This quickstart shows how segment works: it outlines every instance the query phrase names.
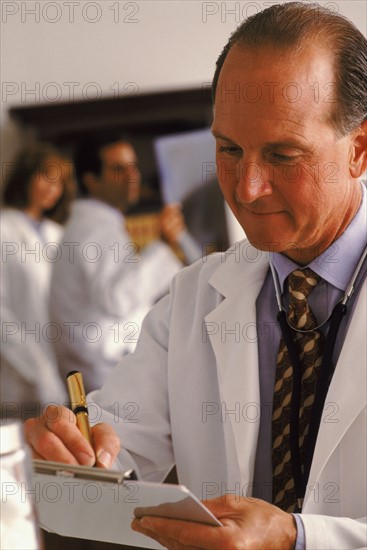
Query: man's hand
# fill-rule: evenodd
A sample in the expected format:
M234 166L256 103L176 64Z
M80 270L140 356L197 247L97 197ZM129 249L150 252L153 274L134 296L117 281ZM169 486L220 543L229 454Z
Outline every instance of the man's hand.
M238 497L234 495L226 495L215 499L204 502L207 507L222 523L223 527L216 527L190 522L149 516L139 519L135 519L132 524L133 529L154 539L170 550L196 550L200 549L223 550L233 550L260 549L273 550L277 549L290 550L294 548L297 532L295 521L292 515L283 511L278 508L259 499Z
M102 467L109 468L119 452L120 442L112 427L107 424L99 424L91 428L94 446L94 451L76 426L76 418L72 411L62 406L51 405L47 407L41 416L27 420L24 425L27 442L31 446L34 458L56 461L71 464L79 464L89 466L95 465Z

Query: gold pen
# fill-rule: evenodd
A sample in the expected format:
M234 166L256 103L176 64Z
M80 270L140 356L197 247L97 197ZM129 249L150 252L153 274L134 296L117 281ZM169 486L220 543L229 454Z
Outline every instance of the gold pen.
M67 376L67 385L71 404L71 408L75 415L76 415L77 425L80 431L85 438L91 445L93 448L93 442L91 430L89 422L88 413L85 390L84 387L82 374L78 371L70 371Z

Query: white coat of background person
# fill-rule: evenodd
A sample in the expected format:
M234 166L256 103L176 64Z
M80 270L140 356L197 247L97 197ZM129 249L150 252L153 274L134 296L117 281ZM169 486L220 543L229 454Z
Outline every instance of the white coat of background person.
M217 169L222 192L249 239L221 255L215 255L180 272L173 281L171 291L146 317L136 352L123 360L100 391L91 396L103 409L108 423L93 427L97 463L109 466L123 446L119 458L124 466L134 464L143 478L160 481L175 460L179 480L203 497L221 495L205 504L223 524L222 528L152 516L134 520L133 528L176 550L198 548L215 550L264 548L275 549L354 549L366 547L366 356L366 271L366 191L359 180L367 166L367 40L348 20L315 4L293 2L272 6L243 22L218 60L214 81L215 98L213 132L217 141ZM272 485L273 470L256 471L265 453L271 460L272 444L272 405L275 378L280 337L277 301L272 275L312 268L322 279L310 295L310 304L329 344L328 313L340 304L358 265L359 273L328 366L332 367L320 423L315 448L308 448L312 457L311 471L306 479L302 512L293 515L255 493ZM27 422L28 439L36 454L45 458L93 464L96 459L92 448L69 420L69 410L59 409L59 422L50 426L41 418ZM123 406L127 399L137 405L133 420L129 424ZM283 92L291 85L299 91L297 101ZM288 295L286 284L280 290L286 308ZM48 444L58 436L58 448L51 451ZM265 438L268 444L263 454L260 442ZM335 100L328 100L332 83ZM258 488L254 482L257 474L262 481ZM303 499L297 492L292 504ZM283 457L291 452L287 442ZM274 333L265 331L266 326L274 327ZM320 95L314 96L316 82ZM275 271L269 270L269 257ZM284 492L293 490L291 482Z
M53 348L52 341L57 335L50 324L49 315L49 294L52 269L58 254L58 244L62 235L62 227L44 215L54 209L63 199L64 188L70 175L71 164L50 146L41 144L28 148L19 154L12 165L5 185L4 198L5 205L1 213L1 413L4 418L11 417L26 418L51 402L58 402L65 396L65 386L60 377Z
M168 291L170 279L183 266L168 245L160 241L153 241L139 254L136 246L125 228L124 212L139 200L141 179L136 154L132 146L118 137L105 137L81 143L75 154L75 167L80 197L74 202L62 241L62 256L55 265L51 287L51 318L61 330L63 336L54 343L62 376L74 369L82 372L87 391L101 387L107 375L115 366L123 354L134 350L143 317L158 298Z

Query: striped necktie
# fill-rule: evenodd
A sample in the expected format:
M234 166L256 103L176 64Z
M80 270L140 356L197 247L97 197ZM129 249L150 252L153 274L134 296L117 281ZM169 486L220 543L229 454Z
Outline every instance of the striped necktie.
M309 428L310 416L315 395L315 388L318 374L322 361L324 338L321 332L316 330L316 320L308 304L307 299L310 293L320 281L320 277L308 268L303 270L295 270L288 276L289 294L289 301L288 322L291 327L304 332L293 331L293 336L302 368L302 386L299 416L299 445L302 474L305 455L305 442ZM288 350L282 337L280 342L277 362L273 401L272 432L273 495L273 503L284 510L292 513L296 507L296 497L291 460L290 441L290 420L292 385L292 364Z

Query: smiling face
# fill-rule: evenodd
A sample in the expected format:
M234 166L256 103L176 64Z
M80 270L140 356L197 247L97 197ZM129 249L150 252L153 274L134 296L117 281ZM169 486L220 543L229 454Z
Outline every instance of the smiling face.
M356 153L357 133L340 138L328 118L335 105L333 66L330 54L321 47L309 46L294 55L265 47L255 51L235 44L229 52L221 71L217 89L212 130L215 137L218 179L225 198L252 244L260 249L282 252L299 263L306 264L328 247L344 230L359 207L362 192L350 170Z

